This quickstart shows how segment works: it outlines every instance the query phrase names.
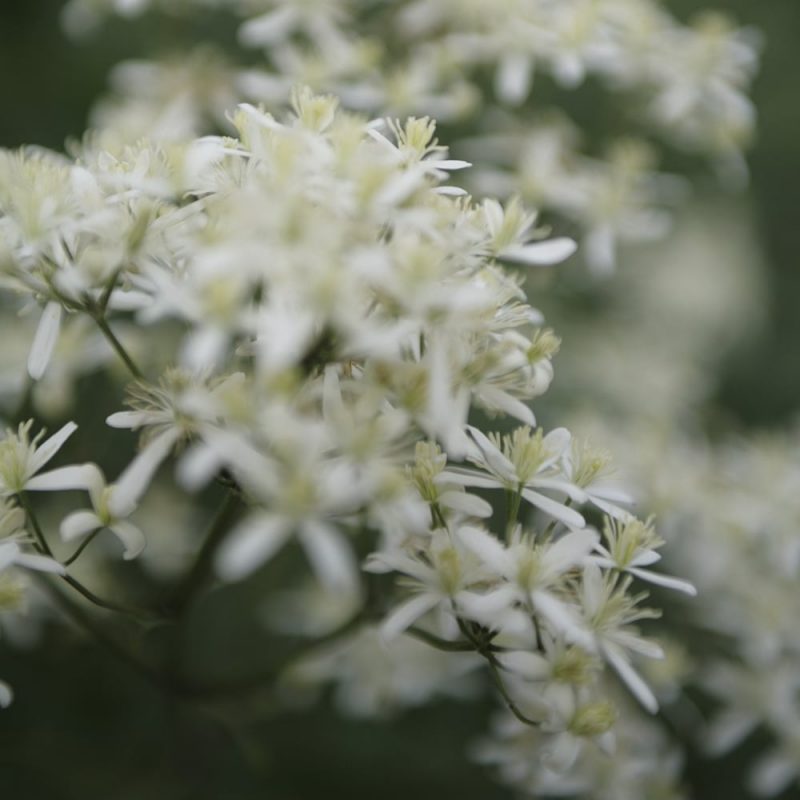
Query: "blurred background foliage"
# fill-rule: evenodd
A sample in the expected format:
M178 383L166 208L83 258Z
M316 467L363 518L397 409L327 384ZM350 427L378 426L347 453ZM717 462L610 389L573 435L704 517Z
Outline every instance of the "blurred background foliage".
M291 714L270 714L269 699L250 689L210 702L182 699L156 689L88 641L76 642L70 631L52 627L43 646L27 652L4 648L0 656L3 676L16 687L19 701L0 716L0 786L3 797L31 800L161 800L346 797L496 799L509 796L463 754L484 728L492 704L440 702L384 722L358 722L341 718L327 701ZM799 72L800 3L796 0L723 0L721 9L762 30L767 44L753 97L760 114L759 137L750 155L751 183L747 190L722 201L752 219L766 272L767 289L762 324L725 358L716 382L715 412L726 422L752 429L785 425L800 409L800 272L795 261L800 250L800 110L795 79ZM105 89L108 70L121 59L174 48L199 36L232 42L234 25L224 18L113 20L82 44L69 43L59 27L60 0L4 0L0 5L0 146L11 147L32 143L60 149L68 138L82 135L90 105ZM248 668L269 670L283 655L266 649L255 620L236 616L241 598L192 612L203 624L188 622L189 651L207 676L215 674L215 665L239 655ZM696 798L742 797L736 757L717 763L689 760L686 779ZM589 87L569 97L569 112L582 124L589 140L603 137L614 120ZM87 419L102 419L110 386L86 387L87 403L93 404ZM683 18L708 5L707 0L674 0L665 4ZM696 194L719 204L721 191L710 176L699 176ZM125 451L109 454L109 462L124 463ZM614 295L614 280L594 297ZM154 629L148 646L159 648L159 630Z

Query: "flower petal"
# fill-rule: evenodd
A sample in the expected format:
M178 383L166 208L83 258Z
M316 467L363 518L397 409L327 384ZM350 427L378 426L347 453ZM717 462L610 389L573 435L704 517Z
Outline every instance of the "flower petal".
M111 525L109 529L117 536L124 546L124 551L123 558L126 560L131 560L138 556L145 549L146 543L146 538L140 529L132 523L126 520L121 520Z
M68 422L58 431L42 443L36 450L31 459L31 472L38 472L47 462L51 460L66 441L78 427L74 422Z
M28 372L31 378L36 381L41 379L48 365L55 347L60 329L62 314L62 307L60 303L50 302L45 307L35 334L27 364Z
M227 581L236 581L247 577L267 561L281 548L288 538L292 530L289 521L283 517L266 513L256 513L246 518L231 532L219 551L215 563L216 571L220 578Z
M102 522L94 512L84 510L71 513L62 520L60 527L60 534L62 539L66 542L80 538L103 526Z

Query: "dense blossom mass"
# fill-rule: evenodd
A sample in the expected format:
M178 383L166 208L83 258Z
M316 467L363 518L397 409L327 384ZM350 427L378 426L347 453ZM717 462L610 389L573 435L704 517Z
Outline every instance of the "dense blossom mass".
M130 373L129 408L109 415L107 425L138 432L142 449L111 483L93 463L42 469L76 427L70 424L40 445L27 423L4 438L0 473L7 504L3 570L36 569L69 575L51 535L40 530L27 498L30 491L86 490L92 508L70 512L59 525L61 542L85 543L102 529L119 538L125 560L140 556L148 536L130 520L162 463L175 453L178 483L191 492L224 475L245 509L214 551L215 573L224 581L239 581L254 573L292 541L298 543L320 588L360 605L365 589L357 549L369 547L366 571L400 577L377 633L384 642L410 632L429 644L482 657L516 720L539 731L540 754L555 777L573 766L587 747L612 748L619 703L608 676L615 673L644 707L654 712L657 700L637 671L635 660L660 657L660 648L636 631L635 621L653 616L626 573L693 594L692 585L651 571L661 541L628 511L632 499L607 479L607 458L560 428L544 434L526 402L549 389L558 340L525 299L520 270L561 262L575 250L571 239L547 237L518 202L474 201L450 181L450 173L470 165L450 158L429 118L369 122L338 110L336 99L299 90L286 119L245 104L231 117L239 137L206 137L182 143L146 141L106 150L102 134L88 138L74 160L35 150L2 153L3 286L41 310L26 366L33 380L46 376L64 328L89 317ZM501 437L468 424L471 409L514 417L522 426ZM504 525L491 523L492 507L475 489L500 490L509 502ZM603 527L589 525L584 508L609 516ZM442 658L441 679L453 673L452 656ZM161 338L157 351L143 347L152 332Z
M376 718L442 696L465 700L491 686L499 707L470 755L518 793L614 800L686 797L675 730L689 718L714 752L728 751L758 728L773 741L751 776L754 791L775 795L800 774L795 585L800 556L788 508L800 473L789 447L776 441L711 446L697 435L699 403L709 395L707 366L742 298L724 296L713 265L739 258L674 251L666 278L651 264L636 277L617 275L610 318L567 309L557 327L567 344L554 382L560 338L530 301L527 288L572 256L609 280L624 244L663 238L691 184L659 167L665 147L708 160L727 184L742 183L756 116L747 94L757 68L759 36L714 12L683 24L652 0L73 0L62 17L70 34L90 34L108 15L172 14L190 31L195 15L235 21L236 42L195 42L172 58L120 63L84 137L61 154L34 147L0 151L0 331L14 330L0 353L0 401L8 428L0 440L0 619L9 641L57 607L159 687L213 700L213 691L177 656L188 607L238 590L266 636L307 641L260 684L276 702L328 687L343 713ZM557 99L582 88L598 93L620 124L589 142ZM153 623L177 631L166 665L137 645ZM712 659L687 651L679 636L693 626L724 641ZM99 372L112 406L79 402ZM703 261L712 296L684 274ZM714 708L707 723L689 699L698 691ZM573 286L536 299L557 311ZM139 607L124 603L134 573L140 578ZM581 291L608 297L578 269ZM108 456L127 442L134 453L123 463ZM656 626L662 600L673 639ZM12 703L12 688L0 681L0 707Z
M669 230L674 206L688 193L680 177L659 172L660 142L710 159L726 182L741 183L748 171L742 154L754 135L755 111L747 94L758 64L759 35L719 13L706 12L684 25L653 0L400 0L303 0L148 1L72 0L65 9L64 21L77 35L98 24L106 13L132 17L151 9L187 20L200 12L232 15L239 29L236 56L217 42L187 42L186 52L166 59L123 62L112 75L114 94L95 108L94 121L130 141L144 135L179 139L225 126L225 112L241 99L271 104L284 102L297 81L341 97L345 107L370 114L429 115L469 135L458 147L475 155L477 169L466 179L471 190L498 196L520 195L533 206L569 221L581 233L583 258L596 273L609 272L617 262L619 243L659 239ZM595 142L584 142L581 129L567 117L563 103L539 98L579 90L585 85L602 87L624 117L624 127Z

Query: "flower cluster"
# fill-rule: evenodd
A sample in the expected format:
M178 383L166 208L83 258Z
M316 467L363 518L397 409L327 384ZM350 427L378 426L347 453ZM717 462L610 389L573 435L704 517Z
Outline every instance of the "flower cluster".
M742 153L754 134L755 112L747 94L758 63L759 38L754 30L738 27L721 13L706 13L688 25L680 23L655 0L507 0L493 3L458 0L398 0L382 3L360 0L198 2L135 2L72 0L65 12L67 27L78 33L94 26L104 12L131 15L153 8L165 13L231 12L239 21L239 55L226 54L206 43L180 59L129 62L118 66L112 77L113 95L96 108L95 121L128 138L154 133L172 138L203 134L225 123L223 113L236 97L272 104L284 102L297 81L340 96L347 108L369 113L424 114L459 123L459 129L480 137L481 164L495 179L491 194L521 194L536 207L576 221L587 242L587 261L598 271L614 267L616 241L648 239L663 234L670 218L665 209L676 197L675 179L656 174L658 147L643 140L656 135L672 145L711 157L727 180L740 181L747 172ZM605 150L591 155L580 147L568 120L552 125L537 102L533 116L528 108L534 76L543 73L560 91L576 91L589 77L636 112L630 128L639 134L613 143ZM263 52L263 63L245 67L252 51Z
M407 633L444 652L439 670L404 669L402 659L419 660L419 646L395 648L392 660L399 701L418 702L437 690L436 674L449 681L483 662L515 720L538 731L530 756L571 787L570 769L596 745L609 752L618 714L612 675L651 713L657 701L633 662L662 652L635 624L657 616L633 582L646 581L693 595L692 585L652 570L661 542L649 524L631 515L631 498L608 479L608 458L559 428L544 434L527 402L548 390L559 341L524 297L520 269L562 262L576 247L568 238L547 238L519 202L475 201L448 178L468 163L450 158L429 118L371 121L338 110L336 99L299 89L285 118L245 104L230 117L238 136L114 145L102 132L85 140L74 161L42 151L3 152L0 161L0 225L3 285L26 304L42 308L26 366L32 381L47 376L67 322L89 319L129 374L128 408L107 417L109 427L140 432L140 451L111 484L92 462L39 472L75 427L71 424L39 446L26 425L0 442L0 486L10 498L38 490L85 490L92 508L69 512L60 522L60 542L79 546L72 557L57 560L31 508L37 554L20 549L21 513L10 506L2 564L55 571L92 603L100 599L69 572L70 566L103 530L120 540L124 560L137 559L148 537L132 519L162 464L174 454L178 484L188 493L222 482L239 513L221 513L173 605L179 607L209 569L227 584L255 577L280 550L300 546L317 586L355 617L352 639L343 638L319 666L300 669L306 681L322 674L340 681L342 698L362 709L380 709L393 690L353 676L377 646ZM486 434L469 420L470 411L509 416L523 423L509 434ZM499 525L483 492L499 493L507 502L506 519ZM380 603L365 589L368 576L379 583Z

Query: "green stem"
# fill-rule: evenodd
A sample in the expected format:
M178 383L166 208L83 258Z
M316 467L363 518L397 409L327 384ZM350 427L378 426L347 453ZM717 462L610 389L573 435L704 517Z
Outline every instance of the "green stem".
M230 491L226 496L211 524L200 549L192 566L177 587L169 604L170 610L175 616L180 616L184 609L188 606L195 594L211 575L213 566L213 560L220 546L232 529L232 523L240 507L240 498L236 492Z
M502 679L496 660L492 657L487 657L493 679L496 686L507 706L517 719L526 725L534 727L540 727L539 723L526 716L519 708L511 697Z
M145 377L142 372L112 331L105 318L98 314L93 316L94 320L109 343L119 356L135 379L141 380Z
M410 635L437 649L447 652L475 652L475 647L471 642L465 641L452 641L443 639L415 626L408 628L406 632Z
M521 503L522 491L522 485L520 485L515 492L508 491L508 515L506 527L506 537L508 540L517 522Z
M112 611L129 615L144 620L151 620L158 617L153 613L119 604L104 599L95 594L76 579L68 574L64 574L59 577L85 598L99 607ZM38 551L54 559L53 552L49 546L27 495L23 492L18 495L20 504L25 511L27 518L33 529L36 540L35 546Z
M103 529L101 528L97 528L87 536L70 557L62 562L65 567L70 565L76 561L83 552L98 535Z
M26 493L20 492L18 496L19 501L33 530L36 540L37 550L53 558L53 553L47 542L29 499Z

